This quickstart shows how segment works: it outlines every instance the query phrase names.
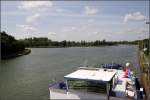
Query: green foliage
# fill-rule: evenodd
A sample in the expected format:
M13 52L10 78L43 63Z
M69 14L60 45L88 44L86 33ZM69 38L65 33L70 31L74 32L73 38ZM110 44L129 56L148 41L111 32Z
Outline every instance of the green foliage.
M149 55L150 51L150 39L143 39L145 40L140 40L138 41L139 45L139 49L142 50L144 50L145 47L147 50L143 52L147 55Z
M144 64L143 68L143 72L148 73L149 67L147 64Z
M3 31L3 33L2 31L0 35L1 37L1 54L2 58L6 56L8 56L16 53L25 49L25 47L24 43L17 40L12 36L8 35L7 33Z
M50 40L47 38L42 37L38 38L32 37L34 38L27 38L23 40L19 40L23 42L24 42L25 46L28 47L82 47L97 46L103 46L107 45L111 46L112 45L116 45L116 43L114 42L109 42L105 40L102 41L98 40L90 42L83 41L83 40L79 42L71 41L65 41L67 40L62 41L58 42L60 41L54 41Z
M9 52L13 50L13 49L10 50L8 48L11 48L13 47L16 48L20 48L20 50L24 48L25 47L91 47L106 46L111 46L121 44L135 44L133 45L137 44L137 41L130 41L132 42L126 41L106 41L105 39L101 41L99 40L91 41L89 42L82 40L80 42L74 41L65 41L67 40L61 41L53 41L49 39L46 37L40 37L26 38L18 41L14 39L14 37L8 35L4 32L1 32L2 36L2 44L5 48L6 45L8 47L7 49L9 51ZM16 52L17 50L18 49L14 49Z
M22 41L25 45L27 47L33 47L44 46L48 46L51 41L52 40L47 39L49 38L42 37L38 38L34 37L35 38L28 38L23 40L19 40Z

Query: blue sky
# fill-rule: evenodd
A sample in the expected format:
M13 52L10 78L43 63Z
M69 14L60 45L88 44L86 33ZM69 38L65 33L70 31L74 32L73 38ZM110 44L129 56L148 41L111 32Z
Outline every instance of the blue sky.
M134 40L139 39L148 38L149 34L149 28L147 24L145 24L149 17L149 5L148 1L1 1L1 30L4 30L18 39L26 38L31 37L47 37L50 39L59 41L66 40L80 41L83 40L89 41L100 40L104 39L113 41L128 40Z

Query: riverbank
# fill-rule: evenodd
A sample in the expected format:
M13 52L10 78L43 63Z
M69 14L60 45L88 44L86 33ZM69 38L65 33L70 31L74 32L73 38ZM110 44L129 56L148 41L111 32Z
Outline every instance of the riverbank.
M117 45L102 45L100 46L63 46L65 47L61 46L37 46L27 47L30 48L67 48L78 47L76 48L85 47L99 47L112 46L119 46Z
M111 46L109 47L114 46L127 46L127 44L116 44L112 45L107 45L93 46L64 46L66 47L60 46L31 46L27 48L83 48L81 47L85 48L89 48L92 47L90 48L96 47L94 48L103 47ZM132 46L136 44L128 44L128 46Z
M17 52L18 53L14 53L10 55L4 56L1 57L2 60L9 59L21 56L26 55L31 53L31 49L25 49L25 50Z
M149 62L148 57L142 52L144 51L139 51L139 61L141 72L141 78L143 87L145 91L146 97L147 100L150 100L150 79L148 73L149 73L148 68L147 62L148 63Z

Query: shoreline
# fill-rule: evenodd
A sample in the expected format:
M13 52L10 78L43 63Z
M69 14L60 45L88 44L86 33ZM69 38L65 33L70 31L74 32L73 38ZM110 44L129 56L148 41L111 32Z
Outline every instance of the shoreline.
M146 98L149 99L150 99L150 94L149 96L150 90L150 83L148 82L149 80L148 76L149 78L148 73L149 72L145 72L145 66L146 60L143 58L145 58L144 55L146 54L142 53L144 52L139 50L139 61L141 72L141 77L142 85L144 89L146 94Z
M108 45L94 46L67 46L63 47L59 46L39 46L27 47L30 48L90 48L91 47L92 48L105 47L117 46L122 45L126 45L131 46L136 44L117 44L115 45Z
M30 54L31 53L31 49L26 49L22 51L20 51L18 52L10 55L1 57L1 60L5 60L17 57Z

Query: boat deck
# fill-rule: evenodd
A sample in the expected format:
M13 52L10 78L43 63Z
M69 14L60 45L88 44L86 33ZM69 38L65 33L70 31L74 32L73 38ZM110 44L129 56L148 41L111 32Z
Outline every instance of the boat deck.
M51 89L50 92L50 99L87 99L91 100L96 99L103 100L107 100L107 96L105 94L91 93L84 92L74 91L70 91L68 92L65 90ZM122 98L114 97L110 97L110 100L127 100L127 98Z
M50 97L48 98L53 99L92 99L90 100L94 99L107 100L108 98L107 99L107 95L106 93L90 92L80 91L72 89L69 89L68 93L66 88L60 89L59 84L61 82L63 81L61 81L59 82L58 82L49 86L50 95L49 95ZM124 78L124 75L123 70L114 70L112 71L117 73L116 74L118 77L118 81L116 85L112 90L115 94L116 95L110 95L110 99L108 100L125 100L129 99L126 95L126 86L128 78Z

